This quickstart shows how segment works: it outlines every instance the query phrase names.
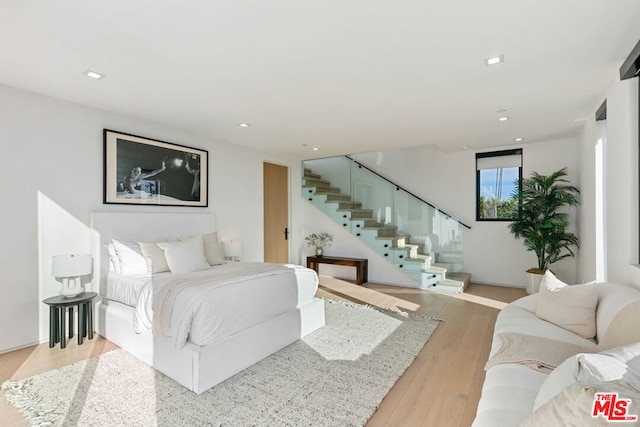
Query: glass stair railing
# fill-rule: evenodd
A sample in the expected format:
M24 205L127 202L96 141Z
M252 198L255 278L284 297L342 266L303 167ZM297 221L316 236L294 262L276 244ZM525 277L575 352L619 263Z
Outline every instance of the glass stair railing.
M468 283L470 275L463 272L463 230L470 227L443 212L347 156L305 161L302 187L303 197L345 229L415 281L418 287L461 293Z

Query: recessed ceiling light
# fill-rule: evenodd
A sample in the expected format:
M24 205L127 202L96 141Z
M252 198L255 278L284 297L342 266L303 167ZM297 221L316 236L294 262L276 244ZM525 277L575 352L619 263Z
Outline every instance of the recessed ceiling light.
M495 65L504 62L504 58L503 55L498 55L500 56L496 56L488 58L485 59L485 65L488 66Z
M463 149L468 149L472 147L469 145L465 145L464 144Z
M520 137L518 137L514 139L515 142L519 142L523 141L524 138Z
M509 118L508 113L506 109L501 109L497 111L499 121L505 121L509 120Z
M248 128L250 125L246 123L241 123L237 126L239 126L243 128Z
M313 151L319 151L319 148L317 147L313 147Z
M88 77L98 80L103 78L107 76L105 75L91 70L87 70L82 73L82 74Z

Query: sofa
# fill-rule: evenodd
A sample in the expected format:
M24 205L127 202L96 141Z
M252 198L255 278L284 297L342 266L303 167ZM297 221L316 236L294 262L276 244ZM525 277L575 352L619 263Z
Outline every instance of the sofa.
M640 289L613 283L595 283L579 285L566 285L548 271L542 280L539 293L523 297L506 306L497 317L481 395L473 427L556 425L607 425L603 407L597 419L591 416L595 393L617 392L632 400L627 414L640 416Z

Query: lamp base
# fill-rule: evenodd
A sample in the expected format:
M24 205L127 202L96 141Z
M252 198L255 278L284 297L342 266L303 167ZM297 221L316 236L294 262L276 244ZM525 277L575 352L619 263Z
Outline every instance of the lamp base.
M65 278L62 282L62 286L59 294L68 298L74 297L84 292L81 282L79 277L75 278Z

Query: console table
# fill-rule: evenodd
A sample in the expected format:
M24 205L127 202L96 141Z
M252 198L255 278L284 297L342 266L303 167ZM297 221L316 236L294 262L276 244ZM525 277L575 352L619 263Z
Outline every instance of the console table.
M315 270L318 275L319 271L319 264L329 264L356 267L356 283L361 284L368 281L368 259L355 258L320 256L322 257L315 256L307 257L307 267Z
M50 307L49 347L53 348L59 341L61 348L66 348L65 323L68 323L68 336L69 338L73 338L74 330L74 307L78 306L78 345L82 344L84 338L93 339L93 306L92 301L98 294L94 292L85 292L73 297L67 297L60 295L48 298L42 301ZM68 307L69 313L68 322L66 322L66 311Z

